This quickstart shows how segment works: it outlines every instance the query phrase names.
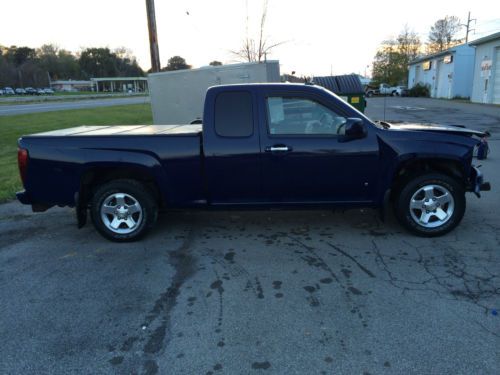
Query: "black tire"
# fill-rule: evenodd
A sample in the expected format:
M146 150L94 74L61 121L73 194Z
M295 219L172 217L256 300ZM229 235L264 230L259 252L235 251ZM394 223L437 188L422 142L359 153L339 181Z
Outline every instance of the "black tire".
M463 217L466 205L465 192L461 184L454 179L446 175L438 173L430 173L419 175L407 180L395 197L394 206L395 214L402 225L415 234L420 236L429 237L441 236L451 231L459 224ZM435 197L425 201L427 194L427 189ZM443 203L450 195L452 199L447 203ZM447 215L442 220L439 216L443 217L443 213ZM410 203L412 203L414 208L410 210ZM423 208L415 208L417 205ZM447 191L449 195L444 194ZM424 207L430 210L423 209Z
M92 196L90 211L93 224L96 229L101 235L110 240L118 242L129 242L139 240L152 228L156 221L158 213L158 205L153 193L146 186L135 180L125 179L111 181L99 186ZM114 230L112 224L116 218L117 228ZM104 213L106 210L114 210L118 213ZM120 205L118 198L124 204ZM125 212L119 212L116 210L122 210Z

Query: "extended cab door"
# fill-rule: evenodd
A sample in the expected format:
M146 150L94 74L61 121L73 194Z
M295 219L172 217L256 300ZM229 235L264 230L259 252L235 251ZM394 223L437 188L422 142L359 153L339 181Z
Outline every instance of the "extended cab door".
M372 202L377 192L378 154L378 144L374 130L370 124L366 123L367 134L363 138L347 140L344 134L347 118L355 116L356 112L334 104L340 100L326 93L316 95L311 90L294 93L263 90L260 97L261 119L262 175L263 193L269 202L295 203L350 202Z
M259 129L257 120L257 96L249 86L234 86L230 88L215 87L208 91L205 103L203 127L204 168L208 202L217 205L251 204L262 201L260 158L260 148Z

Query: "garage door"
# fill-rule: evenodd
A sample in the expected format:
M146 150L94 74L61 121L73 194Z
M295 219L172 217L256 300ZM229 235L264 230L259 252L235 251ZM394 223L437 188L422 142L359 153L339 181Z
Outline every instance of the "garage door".
M437 84L436 97L439 98L448 98L449 94L449 89L448 70L442 60L441 59L438 63L437 80Z
M421 78L420 65L416 65L415 70L415 78L414 85L415 85L421 82Z
M493 103L498 104L500 104L500 48L497 48L495 52L496 52L495 61L495 66L492 72L494 76L493 81L494 86L493 89Z

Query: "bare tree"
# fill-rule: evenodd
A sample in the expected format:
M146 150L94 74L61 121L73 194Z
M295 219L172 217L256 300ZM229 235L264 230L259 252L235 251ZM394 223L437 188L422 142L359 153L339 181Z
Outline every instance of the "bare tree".
M458 17L454 16L447 16L443 19L437 20L430 30L428 39L427 48L429 53L440 52L449 48L457 44L461 43L461 39L454 38L455 36L461 28L460 22Z
M286 42L281 42L273 43L269 42L265 33L268 5L268 0L264 0L262 14L261 14L259 31L257 40L254 38L250 37L249 30L248 4L248 0L247 1L246 30L246 35L244 40L240 49L236 50L231 50L231 53L236 57L241 60L249 62L260 62L264 61L274 48Z
M421 46L421 42L419 37L417 33L406 24L405 24L401 32L397 37L398 46L399 52L403 54L408 60L408 62L416 58L420 52Z

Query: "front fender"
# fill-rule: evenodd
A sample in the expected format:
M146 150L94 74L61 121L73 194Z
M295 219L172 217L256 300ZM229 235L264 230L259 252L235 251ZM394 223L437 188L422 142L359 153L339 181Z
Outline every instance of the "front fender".
M466 180L470 178L472 155L475 142L453 142L450 138L448 141L436 140L432 139L394 139L387 141L379 138L381 165L385 165L381 172L381 188L378 193L378 197L379 203L383 202L384 194L391 188L401 168L412 163L420 161L430 163L440 163L444 165L448 163L453 166L458 165Z

